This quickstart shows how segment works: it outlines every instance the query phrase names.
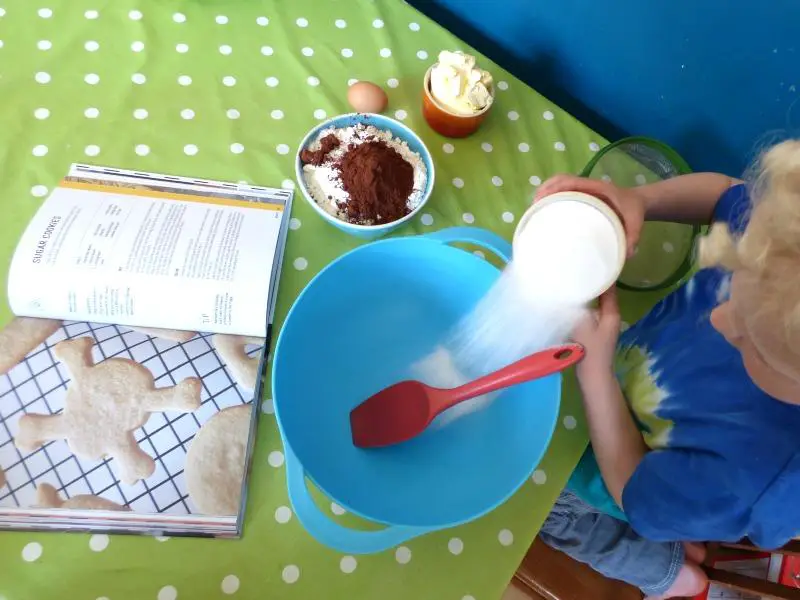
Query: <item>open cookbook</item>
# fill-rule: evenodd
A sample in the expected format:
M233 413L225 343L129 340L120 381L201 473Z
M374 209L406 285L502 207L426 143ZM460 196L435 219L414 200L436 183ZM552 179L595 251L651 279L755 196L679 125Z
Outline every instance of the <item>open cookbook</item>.
M23 233L12 259L8 277L8 302L16 317L0 331L0 529L82 530L173 535L240 536L247 480L263 374L292 200L292 191L75 164L48 197Z

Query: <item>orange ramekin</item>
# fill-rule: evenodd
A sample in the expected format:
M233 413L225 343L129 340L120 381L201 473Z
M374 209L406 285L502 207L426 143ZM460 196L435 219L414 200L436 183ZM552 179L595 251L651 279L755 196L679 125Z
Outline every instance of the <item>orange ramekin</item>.
M462 138L473 134L480 126L494 104L495 92L493 85L489 90L494 100L479 112L473 115L461 115L450 111L439 104L433 96L430 89L430 81L432 70L437 65L433 65L427 71L424 78L423 93L423 116L432 129L443 136L453 138Z

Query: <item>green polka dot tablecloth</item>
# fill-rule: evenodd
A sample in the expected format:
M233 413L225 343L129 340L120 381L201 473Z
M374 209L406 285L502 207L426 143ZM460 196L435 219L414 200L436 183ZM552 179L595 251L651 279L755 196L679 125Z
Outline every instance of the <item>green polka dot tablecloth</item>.
M73 161L293 188L293 159L300 139L321 120L347 111L347 84L360 79L376 81L389 92L389 114L417 130L432 151L437 171L435 191L423 215L397 235L412 235L467 222L509 237L540 182L557 171L579 172L604 140L488 60L481 61L496 76L497 106L478 134L466 140L447 140L430 131L421 117L421 80L441 48L469 50L468 46L398 0L0 0L0 261L5 289L8 262L18 237L40 203ZM76 534L0 533L0 597L4 600L124 600L190 600L232 597L254 599L496 600L502 593L585 446L587 437L579 399L568 390L552 447L527 484L501 508L472 524L416 539L396 549L373 556L345 556L321 546L305 532L289 507L279 436L268 391L263 403L243 540L170 539ZM317 271L359 242L324 224L299 195L295 202L280 291L278 321L282 319L295 297ZM327 499L318 498L331 517L354 527L364 526ZM4 297L0 306L0 325L11 319Z

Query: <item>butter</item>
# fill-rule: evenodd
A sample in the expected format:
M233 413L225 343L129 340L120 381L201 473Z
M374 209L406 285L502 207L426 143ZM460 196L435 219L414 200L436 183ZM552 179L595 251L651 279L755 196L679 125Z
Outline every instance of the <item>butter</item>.
M431 93L436 101L444 108L456 114L468 116L478 113L492 103L493 97L490 91L492 80L491 74L484 70L476 68L476 60L474 56L460 52L442 51L439 55L439 62L432 68L430 80Z

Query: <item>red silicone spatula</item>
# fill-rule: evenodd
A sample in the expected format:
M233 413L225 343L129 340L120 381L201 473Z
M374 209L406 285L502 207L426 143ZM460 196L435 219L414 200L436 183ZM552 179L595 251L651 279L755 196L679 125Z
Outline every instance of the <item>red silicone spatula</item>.
M397 383L375 394L351 411L350 418L353 442L357 447L368 448L395 445L421 434L437 415L459 403L488 393L556 373L580 361L584 355L584 348L578 344L565 344L533 354L486 376L456 388L448 389L435 388L418 381L410 380Z

